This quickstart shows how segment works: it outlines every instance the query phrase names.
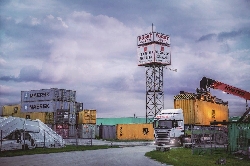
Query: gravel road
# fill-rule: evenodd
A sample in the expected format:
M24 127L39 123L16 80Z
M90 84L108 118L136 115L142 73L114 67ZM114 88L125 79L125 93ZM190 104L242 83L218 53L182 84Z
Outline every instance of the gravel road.
M152 145L147 145L145 146L139 146L116 148L96 150L83 151L69 152L60 153L42 154L30 155L11 157L0 157L0 165L3 166L44 166L42 165L51 166L60 166L64 165L77 166L131 166L165 166L165 165L144 156L146 152L151 151L156 147Z

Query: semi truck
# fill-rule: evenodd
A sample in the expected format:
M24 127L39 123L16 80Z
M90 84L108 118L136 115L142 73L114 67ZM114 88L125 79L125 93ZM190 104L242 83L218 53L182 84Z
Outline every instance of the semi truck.
M154 131L155 143L156 145L171 144L180 144L182 143L182 139L184 135L184 121L183 110L181 109L163 109L154 119Z
M227 132L224 126L220 125L213 126L213 130L209 130L211 129L210 123L216 121L228 121L228 103L214 97L209 94L191 93L181 91L179 95L174 96L174 109L165 109L160 112L160 114L156 115L154 119L155 141L156 145L168 144L173 145L183 145L183 143L191 143L191 135L195 136L195 142L208 141L214 141L218 144L222 144L226 143L227 139ZM200 132L202 128L205 133Z
M212 96L209 90L211 88L221 90L227 93L246 99L246 103L250 98L250 93L246 91L240 89L215 80L209 78L203 77L200 83L200 89L196 89L196 93L192 93L181 91L179 95L174 96L174 109L165 109L160 112L160 114L156 115L154 119L154 128L155 144L157 145L168 144L181 145L190 141L194 139L194 143L202 142L213 142L217 144L227 144L227 126L229 115L228 106L228 102L223 101L222 99L216 98L216 96ZM244 121L244 118L250 113L250 109L247 110L240 119L239 122Z

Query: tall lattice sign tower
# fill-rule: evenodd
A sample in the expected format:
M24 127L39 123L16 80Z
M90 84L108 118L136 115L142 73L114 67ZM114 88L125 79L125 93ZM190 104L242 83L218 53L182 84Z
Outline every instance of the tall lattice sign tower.
M154 116L160 112L164 107L164 101L163 78L163 71L164 67L171 64L170 40L169 35L153 31L153 25L152 27L152 32L142 35L137 37L137 44L138 66L145 66L146 78L146 123L151 123Z

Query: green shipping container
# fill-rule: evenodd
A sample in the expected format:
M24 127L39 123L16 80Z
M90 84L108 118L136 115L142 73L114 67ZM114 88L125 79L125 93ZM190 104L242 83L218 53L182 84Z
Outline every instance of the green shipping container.
M141 118L127 117L123 117L121 118L97 118L96 121L96 125L110 125L125 124L141 124L146 123L146 118Z

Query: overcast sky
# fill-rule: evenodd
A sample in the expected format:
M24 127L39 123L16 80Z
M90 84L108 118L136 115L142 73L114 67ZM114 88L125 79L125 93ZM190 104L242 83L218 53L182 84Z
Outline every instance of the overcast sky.
M164 91L165 95L164 108L173 108L173 97L181 91L185 91L194 93L202 77L205 76L245 90L250 92L250 0L207 1L195 0L191 1L181 0L176 1L168 0L147 1L143 0L81 0L77 1L59 0L55 1L47 0L0 0L0 105L21 102L21 91L55 88L67 89L76 91L78 102L83 102L84 109L97 109L97 117L123 117L135 115L139 117L146 116L146 86L145 67L137 66L137 36L150 32L153 22L155 31L170 35L171 45L172 65L167 67L177 69L177 73L165 68L164 73ZM212 90L212 95L229 102L229 110L230 116L241 115L245 112L246 101L241 98L225 94L217 90Z

